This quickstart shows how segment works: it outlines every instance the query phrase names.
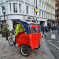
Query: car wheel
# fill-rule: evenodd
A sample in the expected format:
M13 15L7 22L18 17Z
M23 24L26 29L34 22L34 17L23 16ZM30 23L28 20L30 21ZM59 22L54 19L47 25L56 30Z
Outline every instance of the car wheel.
M34 49L39 49L40 48L40 44L39 46Z
M13 41L12 38L9 38L8 42L10 46L13 46L13 43L12 45Z
M25 45L21 45L20 47L20 51L23 56L28 56L30 51L30 50L29 46Z

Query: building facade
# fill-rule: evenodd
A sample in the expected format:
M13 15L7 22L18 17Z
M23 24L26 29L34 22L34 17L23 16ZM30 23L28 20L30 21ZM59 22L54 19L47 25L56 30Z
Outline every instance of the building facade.
M46 0L46 12L47 10L46 14L46 18L49 20L47 20L47 24L53 27L55 24L55 5L56 1L54 0Z
M4 7L6 11L5 15L6 21L9 25L8 29L10 30L14 28L15 23L14 20L19 19L19 20L32 21L36 20L36 15L35 11L36 7L36 0L0 0L0 24L2 24L4 20L3 7ZM48 15L47 17L48 10L46 10L46 5L47 7L46 0L37 0L37 8L38 12L37 15L37 19L39 24L44 24L42 25L47 26L47 22L48 18L46 17L52 18L54 18L54 14L53 11L51 15L51 13L49 13L50 17ZM50 16L53 15L52 17ZM53 20L54 20L55 19L53 19Z
M59 24L59 0L56 0L55 9L56 9L55 12L55 18L57 23Z

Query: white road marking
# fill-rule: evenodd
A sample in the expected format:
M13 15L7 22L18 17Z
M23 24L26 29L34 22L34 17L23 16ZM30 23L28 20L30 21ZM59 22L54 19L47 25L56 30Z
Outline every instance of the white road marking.
M51 34L51 39L56 39L55 34Z
M51 40L46 40L49 41L53 41Z
M57 42L59 42L58 40Z
M48 42L56 48L59 49L59 47L58 47L50 42Z

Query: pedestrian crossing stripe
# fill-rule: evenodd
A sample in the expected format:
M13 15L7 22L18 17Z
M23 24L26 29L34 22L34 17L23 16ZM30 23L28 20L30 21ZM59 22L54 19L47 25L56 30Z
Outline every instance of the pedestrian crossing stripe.
M58 40L57 42L59 42Z
M51 40L46 40L49 41L53 41Z

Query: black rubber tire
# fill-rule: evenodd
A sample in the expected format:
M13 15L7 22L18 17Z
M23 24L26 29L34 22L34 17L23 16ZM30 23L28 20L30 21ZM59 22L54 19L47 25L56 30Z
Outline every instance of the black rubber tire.
M8 42L10 46L13 46L12 42L13 43L14 43L11 37L10 39L9 37Z
M34 49L39 49L40 48L40 44L39 46Z
M27 45L21 45L20 48L20 52L23 56L27 57L29 55L30 51L30 47Z

